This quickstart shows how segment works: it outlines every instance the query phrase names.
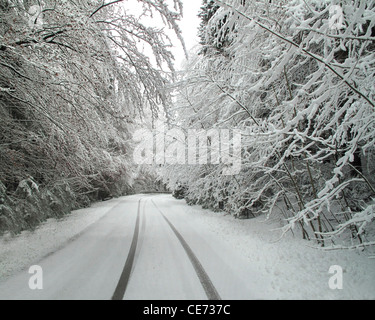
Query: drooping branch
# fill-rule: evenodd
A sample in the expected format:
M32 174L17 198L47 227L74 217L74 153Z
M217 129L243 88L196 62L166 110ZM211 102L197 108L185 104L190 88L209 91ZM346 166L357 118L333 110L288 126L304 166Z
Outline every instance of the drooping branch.
M89 18L91 18L97 13L101 10L104 9L104 8L120 2L122 2L125 0L115 0L117 1L113 1L109 3L103 4L99 7L93 12L90 14Z
M283 41L291 45L299 50L304 54L310 57L316 61L320 64L322 64L326 67L345 83L352 91L365 100L375 109L375 102L373 101L366 95L359 90L352 84L342 75L337 71L335 69L331 64L327 62L321 57L302 47L292 40L288 39L283 35L271 29L265 25L234 7L234 6L220 0L213 0L224 7L228 7L239 15L248 20L253 22L261 28L265 30Z

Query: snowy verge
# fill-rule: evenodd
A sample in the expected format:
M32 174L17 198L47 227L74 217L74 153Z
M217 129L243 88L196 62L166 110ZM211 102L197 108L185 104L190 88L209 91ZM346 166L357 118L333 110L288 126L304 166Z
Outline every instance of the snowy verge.
M14 236L7 234L0 237L0 281L15 273L19 272L27 268L66 245L70 241L78 236L91 225L99 220L109 212L113 208L121 202L125 198L117 198L109 201L97 203L88 208L76 210L60 219L49 219L42 224L34 231L23 231L20 235Z
M182 206L184 211L189 215L189 219L194 220L194 224L202 226L210 232L214 233L231 246L234 250L247 259L252 270L257 270L261 276L271 281L272 295L269 299L301 300L375 300L375 259L370 259L368 252L346 250L326 251L314 247L314 243L302 239L300 234L287 234L281 237L281 230L282 222L277 217L266 220L264 216L249 220L236 219L228 214L203 209L198 206L187 207L184 200L174 200L176 206ZM329 285L330 280L335 283L336 272L330 273L331 266L338 266L342 268L343 274L342 280L343 289L332 290Z

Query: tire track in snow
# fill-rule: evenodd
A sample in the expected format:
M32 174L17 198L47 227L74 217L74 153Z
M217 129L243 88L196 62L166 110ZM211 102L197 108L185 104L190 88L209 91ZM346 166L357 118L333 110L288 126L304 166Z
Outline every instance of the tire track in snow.
M124 296L130 277L132 269L134 262L135 255L137 247L140 225L140 219L141 205L142 197L138 203L138 207L137 218L135 228L131 245L127 259L122 273L114 293L111 300L122 300Z
M211 280L198 259L188 244L182 236L170 221L166 217L151 198L152 203L162 216L168 224L179 240L192 264L197 275L206 294L209 300L221 300L220 296L213 284Z

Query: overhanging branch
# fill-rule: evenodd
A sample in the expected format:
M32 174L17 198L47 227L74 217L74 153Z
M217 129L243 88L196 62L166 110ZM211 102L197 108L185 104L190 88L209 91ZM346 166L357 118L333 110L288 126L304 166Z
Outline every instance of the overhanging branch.
M260 22L255 19L248 16L244 13L235 8L234 6L226 3L220 0L213 0L222 6L227 7L246 19L253 22L263 29L277 37L283 41L297 48L304 54L312 58L321 64L323 64L332 72L338 77L354 92L365 100L375 109L375 103L368 97L360 91L353 85L342 75L337 71L327 62L322 58L303 48L293 41L285 37L281 34L277 32L272 30Z
M94 15L102 9L108 6L124 1L125 0L117 0L106 4L104 4L97 8L94 12L90 14L89 18L93 17Z

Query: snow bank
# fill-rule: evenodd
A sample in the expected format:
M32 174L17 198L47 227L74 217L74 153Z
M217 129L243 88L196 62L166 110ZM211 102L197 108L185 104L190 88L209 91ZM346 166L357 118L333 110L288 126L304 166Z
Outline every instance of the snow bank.
M84 230L104 216L110 210L122 201L122 197L105 202L97 203L89 208L82 209L74 211L70 214L65 216L61 219L49 219L34 231L23 231L20 235L13 237L9 234L0 237L0 281L11 275L25 269L39 261L44 257L56 251L67 243L80 235Z
M198 206L184 208L199 225L204 226L211 232L215 233L235 250L248 260L252 270L256 270L262 277L270 279L273 291L271 299L305 300L320 299L356 299L375 299L375 259L370 259L365 252L344 250L334 251L325 251L312 247L314 243L301 239L299 235L288 234L281 238L281 221L271 219L266 221L264 216L249 220L241 220L224 213L218 213L202 209ZM343 268L343 290L332 290L329 286L329 279L335 275L329 273L330 267L337 265ZM187 206L183 200L174 200L181 206Z

